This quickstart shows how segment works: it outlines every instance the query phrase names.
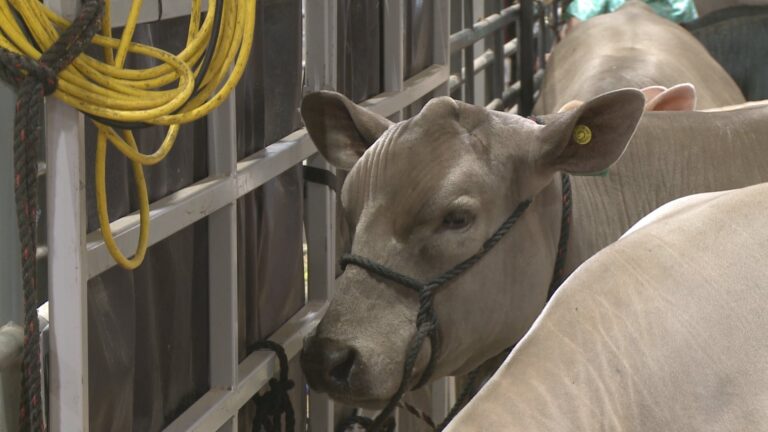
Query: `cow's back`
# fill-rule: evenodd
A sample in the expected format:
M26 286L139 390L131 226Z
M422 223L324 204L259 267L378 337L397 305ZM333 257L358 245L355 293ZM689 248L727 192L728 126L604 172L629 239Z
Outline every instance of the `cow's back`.
M645 113L626 151L605 177L573 177L573 225L569 250L569 268L573 269L604 247L618 239L621 234L643 217L662 205L678 198L699 193L740 188L768 181L768 148L765 144L765 138L768 134L768 107L758 107L726 112L653 112Z
M764 264L768 256L768 226L763 222L768 208L768 184L760 185L688 201L597 254L574 273L563 285L498 372L461 413L447 431L471 431L550 432L582 430L618 430L630 432L768 431L768 315L764 311L768 298L768 269Z
M651 8L641 2L630 2L616 12L595 17L579 25L555 47L550 57L535 112L539 114L552 113L570 100L586 100L608 91L626 87L641 88L654 85L670 86L686 82L692 83L697 89L698 107L708 108L741 103L746 100L733 80L690 33L680 26L655 14Z

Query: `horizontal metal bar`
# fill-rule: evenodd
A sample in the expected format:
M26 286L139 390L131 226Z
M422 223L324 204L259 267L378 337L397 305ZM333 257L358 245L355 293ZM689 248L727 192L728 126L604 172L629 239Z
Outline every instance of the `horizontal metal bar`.
M511 85L511 86L504 90L502 101L503 102L502 106L509 106L519 101L519 98L521 89L521 85L520 81L517 81ZM538 89L543 79L545 70L539 68L534 75L533 80L534 89Z
M266 351L251 353L239 366L239 381L233 390L214 389L208 392L171 423L164 431L168 432L185 431L216 431L231 417L279 371L279 364L274 353ZM311 302L306 305L295 315L275 332L270 339L283 347L289 359L293 358L302 350L304 338L315 329L327 307L326 302Z
M404 82L404 87L402 91L398 92L385 92L371 98L361 103L360 105L372 111L385 117L389 117L396 112L401 110L415 102L448 80L449 74L449 69L447 65L432 65Z
M484 70L495 61L495 57L493 50L489 49L474 59L474 65L473 69L475 74ZM460 74L461 75L456 74L449 76L449 85L452 92L457 86L462 85L466 77L466 68L462 68ZM509 57L515 54L518 46L516 38L504 44L504 57Z
M450 38L450 52L452 53L471 45L486 37L490 34L501 29L505 26L511 24L515 19L520 9L520 4L515 4L504 9L499 13L490 15L474 24L471 29L464 29L451 35Z
M255 189L316 153L316 149L304 129L293 133L238 163L236 173L227 177L209 177L155 202L150 207L151 230L149 236L149 244L153 245L186 227L198 221ZM448 67L444 65L433 65L405 82L403 91L382 93L366 101L361 105L385 117L403 109L427 94L448 79ZM116 264L107 250L100 229L87 234L87 278L93 278ZM139 233L139 215L135 212L110 223L116 244L125 252L133 250L137 244Z
M190 1L166 0L156 0L152 1L144 1L141 8L138 21L140 23L144 23L190 15L192 2ZM130 1L112 1L110 7L111 23L113 27L122 27L126 23L132 2ZM208 5L208 1L202 1L201 10L206 12Z
M535 72L534 77L534 88L538 90L543 80L545 72L545 69L540 69Z
M517 81L509 87L504 90L502 98L502 106L510 106L513 102L516 103L518 102L521 89L521 85L520 81Z
M502 108L503 104L502 100L500 98L496 98L486 105L486 109L493 110L498 110Z
M519 39L515 38L505 43L504 48L504 55L505 57L509 57L517 53L518 47L518 40Z

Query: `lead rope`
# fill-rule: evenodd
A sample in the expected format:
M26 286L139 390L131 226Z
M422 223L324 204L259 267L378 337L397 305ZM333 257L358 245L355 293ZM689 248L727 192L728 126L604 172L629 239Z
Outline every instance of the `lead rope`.
M470 268L488 253L504 236L519 219L531 203L529 199L520 203L510 216L482 246L477 253L431 281L424 283L390 269L364 257L353 255L346 255L341 258L341 266L343 271L347 265L352 264L362 268L373 274L403 285L416 291L419 299L419 309L416 322L416 331L407 348L405 361L400 386L384 408L373 421L367 432L378 432L383 425L392 415L403 394L408 390L416 360L426 337L430 337L432 343L430 359L419 381L415 387L417 388L427 382L433 370L436 358L435 354L439 348L437 321L433 306L434 291L438 288L453 280Z
M24 339L22 363L21 398L19 414L19 427L21 431L44 431L46 427L43 413L40 358L40 343L37 312L36 249L36 229L38 220L37 189L37 147L41 146L43 121L44 97L57 89L57 75L90 45L91 40L100 28L103 11L102 0L86 0L81 7L77 17L52 46L37 60L0 48L0 79L14 87L17 93L14 122L14 188L21 253L24 318Z

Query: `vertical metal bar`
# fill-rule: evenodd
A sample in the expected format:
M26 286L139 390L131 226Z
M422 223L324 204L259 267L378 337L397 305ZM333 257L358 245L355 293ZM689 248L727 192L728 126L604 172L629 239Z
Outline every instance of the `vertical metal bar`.
M434 30L433 39L434 43L433 50L433 63L441 65L449 65L450 61L450 5L447 0L434 1ZM446 81L435 89L433 93L434 97L449 95L449 90L448 79L446 76Z
M20 250L14 245L18 244L18 233L14 200L13 177L4 173L0 183L0 244L9 245L0 249L0 325L13 321L19 323L23 322L21 282ZM7 143L13 142L13 125L15 102L15 96L13 90L4 83L0 82L0 142ZM0 159L3 165L0 171L6 173L11 172L13 165L13 150L11 144L0 146Z
M46 132L46 148L48 168L46 179L47 190L48 274L56 276L48 278L51 315L50 343L51 347L50 407L50 431L85 432L89 430L88 417L88 349L87 284L85 268L85 202L84 129L83 116L62 102L51 98L47 101Z
M560 24L559 26L560 16L559 12L560 4L560 0L554 0L551 5L552 11L552 24L554 32L554 41L559 43L560 38L559 34Z
M518 30L521 90L518 108L518 114L525 116L530 115L533 107L533 95L534 91L533 78L534 55L533 38L533 0L520 0L520 16Z
M74 109L53 98L46 100L46 148L47 162L46 191L48 247L48 274L56 276L48 278L51 319L50 342L50 391L49 406L50 410L49 427L51 431L84 432L89 431L89 404L87 290L85 248L86 219L85 214L84 117ZM54 11L72 20L78 11L79 0L47 0L46 4Z
M444 0L434 2L434 29L433 64L449 65L450 61L450 3ZM448 380L443 379L436 382L432 385L433 391L437 398L433 397L432 413L433 418L441 419L445 417L450 407L441 396L450 391ZM449 87L447 77L446 81L433 92L434 97L441 96L449 95Z
M383 74L383 89L385 92L402 90L404 77L404 46L405 28L404 23L405 17L403 0L383 0L384 41L383 64L384 69ZM389 118L394 121L398 121L402 120L402 112L398 112Z
M451 23L450 33L453 34L462 30L462 18L463 0L451 0L450 11L450 19ZM450 74L458 76L461 79L462 58L461 57L462 53L460 49L458 52L450 52ZM462 86L457 85L451 94L452 97L456 99L462 99Z
M475 78L474 63L474 44L473 44L464 49L464 72L465 70L464 83L465 101L468 103L474 103ZM464 0L464 28L472 28L474 23L473 0Z
M538 21L539 31L538 35L539 61L537 69L541 69L545 68L545 55L547 51L548 47L548 29L546 25L546 19L547 7L541 3L538 3Z
M433 393L432 400L432 411L435 421L440 422L447 416L448 412L455 402L456 398L456 388L455 377L447 377L432 383L432 389Z
M209 253L209 300L210 384L211 388L233 390L238 382L238 298L237 275L237 241L236 202L232 202L210 215L208 221ZM233 92L225 102L208 116L208 157L209 175L214 176L234 176L236 169L236 129L235 100L236 96ZM218 431L224 432L233 432L237 430L237 414L227 421Z
M504 85L503 81L504 71L504 56L503 52L504 44L504 32L503 28L494 33L493 40L492 49L494 53L494 61L491 72L492 74L492 97L487 98L490 101L495 99L502 100ZM492 0L493 13L498 13L503 9L502 0ZM503 104L501 104L499 109L503 108Z
M492 66L488 68L487 67L484 73L486 81L486 85L484 89L485 99L486 106L494 100L496 92L495 71L495 67ZM483 17L487 17L496 12L496 0L485 0L482 2L483 12ZM487 48L493 52L495 48L495 33L484 38L484 41ZM494 51L494 64L496 59Z
M307 89L312 91L336 88L337 75L337 0L307 0L305 12L306 20L306 68L305 72Z
M335 250L336 198L334 193L324 186L309 183L306 188L305 207L305 223L308 258L308 301L327 301L332 297L335 280ZM305 9L306 25L306 80L307 90L334 89L337 83L337 0L307 0ZM311 431L335 431L334 404L326 395L310 391L309 402L309 417ZM333 167L319 153L307 161L312 166L333 171Z
M383 91L402 91L405 71L405 9L404 0L383 0L382 4L383 16ZM393 432L401 432L399 427L400 421L400 410L396 410L394 414L396 425ZM393 121L402 121L404 112L399 111L388 118Z

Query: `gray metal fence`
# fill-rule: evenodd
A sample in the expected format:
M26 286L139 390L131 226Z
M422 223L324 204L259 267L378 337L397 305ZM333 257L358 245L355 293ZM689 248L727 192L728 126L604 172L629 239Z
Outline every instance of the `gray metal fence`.
M314 329L334 291L336 200L334 192L321 185L307 184L305 196L300 190L274 188L276 179L290 177L277 185L292 185L300 176L296 167L305 164L325 169L333 169L319 156L304 129L298 129L250 153L237 146L243 132L244 92L233 95L194 130L206 133L203 177L172 188L151 203L150 245L165 245L178 234L194 228L197 235L190 245L206 250L188 263L203 262L205 281L186 280L202 287L205 303L192 304L178 325L191 325L196 313L201 313L194 332L179 333L202 339L189 349L205 351L207 358L192 369L204 367L204 380L180 396L161 391L148 396L131 386L130 402L136 404L148 397L178 398L165 406L148 423L133 422L128 429L184 431L241 430L249 414L243 409L277 371L277 360L271 352L244 352L248 340L264 334L284 347L289 358L294 359L301 350L304 336ZM447 94L489 107L527 114L532 107L535 89L542 75L544 52L554 40L545 24L553 9L539 2L435 0L430 1L380 0L379 38L381 49L378 79L381 91L360 104L389 118L400 119L418 109L426 98ZM89 182L88 129L82 114L51 97L47 102L46 198L47 264L50 312L49 426L52 431L81 431L120 428L116 423L98 423L108 415L132 417L133 412L116 413L104 380L120 375L120 370L101 371L102 362L112 326L122 321L98 316L116 309L120 297L110 297L113 309L101 310L95 292L108 294L116 279L131 277L115 267L98 230L89 231L87 187ZM296 310L288 307L263 329L252 331L246 328L265 310L243 305L254 295L250 286L244 287L242 266L279 265L274 259L245 261L253 245L243 240L242 230L249 229L248 205L258 212L269 212L268 206L244 202L255 193L271 193L303 210L308 259L308 292ZM342 53L339 19L354 2L339 0L306 0L304 7L305 57L303 91L345 88L345 80L355 75ZM337 421L333 403L324 396L309 391L308 424L312 431L332 431ZM111 223L117 245L129 251L138 241L138 215L126 206ZM142 11L142 23L173 19L189 13L187 1L148 2ZM432 387L431 415L440 419L446 414L454 395L451 380L441 380ZM136 346L156 348L160 345L141 345L141 324L135 315L128 320L138 329L131 333L128 363L163 353L138 352ZM278 49L280 25L261 17L258 26L265 26L261 62L269 58L267 50ZM46 5L71 18L78 8L78 0L46 0ZM268 298L283 289L274 278L266 278L256 292ZM299 0L280 2L261 0L260 14L268 8L300 7ZM124 22L128 7L116 1L111 20L117 27ZM281 73L266 66L256 73ZM174 325L173 310L163 323ZM150 284L158 291L163 289L156 280ZM269 230L262 217L259 226ZM168 360L156 364L169 368ZM139 289L134 280L128 288Z

